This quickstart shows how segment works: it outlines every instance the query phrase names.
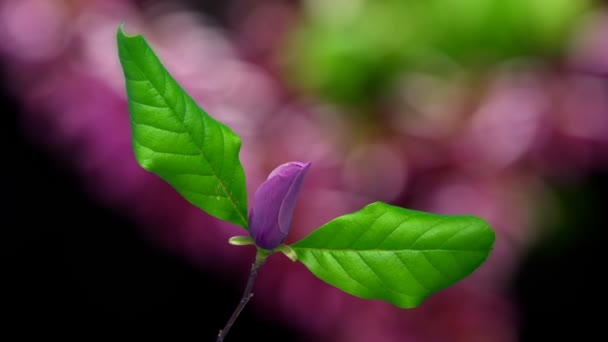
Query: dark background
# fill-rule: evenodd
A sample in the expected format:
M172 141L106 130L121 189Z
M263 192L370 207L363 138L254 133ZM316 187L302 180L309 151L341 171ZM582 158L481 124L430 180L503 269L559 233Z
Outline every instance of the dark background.
M232 313L241 297L245 284L234 284L202 272L186 261L168 254L146 242L136 224L115 211L100 206L81 189L77 176L52 157L44 147L32 144L18 122L20 107L3 89L0 98L3 122L3 133L12 158L4 160L5 188L9 189L3 202L4 212L9 215L3 230L8 233L3 240L8 249L9 274L3 276L3 283L8 284L4 291L8 303L3 320L8 318L9 340L51 339L80 341L101 340L121 340L131 336L134 340L199 341L213 341ZM247 306L227 336L226 341L266 340L297 341L297 336L285 328L254 314Z
M232 284L223 279L202 272L186 261L167 254L151 245L138 233L137 225L114 211L100 206L81 189L76 175L55 160L44 147L32 144L18 122L20 107L4 87L0 95L3 123L4 150L11 158L3 160L4 188L9 190L3 201L4 212L8 214L3 242L8 248L9 273L4 272L3 283L8 284L4 291L8 303L3 320L17 335L19 340L37 337L84 341L106 338L119 339L130 336L137 340L154 339L177 341L211 341L226 321L239 300L245 284ZM606 268L602 251L606 247L605 221L608 198L608 179L605 173L598 172L589 175L582 184L555 184L566 219L553 229L557 232L531 250L510 289L520 308L521 322L520 341L530 341L572 338L583 341L587 336L604 336L600 321L604 307L604 275ZM298 341L295 332L266 320L246 308L227 337L227 341L275 340Z

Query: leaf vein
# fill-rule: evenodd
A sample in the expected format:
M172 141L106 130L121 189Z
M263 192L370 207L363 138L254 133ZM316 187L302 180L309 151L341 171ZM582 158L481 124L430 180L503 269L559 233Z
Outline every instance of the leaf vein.
M203 196L213 198L223 198L228 199L225 195L217 194L212 194L204 192L201 191L201 190L190 188L184 188L180 191L184 192L188 192Z
M406 270L412 277L413 280L417 283L424 289L428 292L430 292L432 291L428 288L421 282L418 279L414 274L409 268L401 257L399 253L394 253L394 254L399 261Z
M411 220L412 216L409 216L403 221L394 227L392 231L383 238L375 247L376 248L381 245L396 231L403 225L409 221Z
M350 273L342 264L339 260L339 259L335 257L335 255L331 254L328 254L340 267L348 277L356 283L365 288L372 293L375 292L375 291L368 286L364 284L358 280L353 277Z
M380 282L387 289L391 291L400 294L404 294L399 291L394 289L390 286L386 282L376 271L362 256L361 254L357 253L358 258L364 263L371 272Z
M352 241L349 245L351 247L357 243L367 232L372 231L371 227L379 220L389 212L385 212L378 216L369 224L368 229L362 229L362 232L356 239Z
M199 155L198 153L193 154L189 154L181 152L169 152L156 150L153 148L147 145L142 142L134 135L133 140L137 142L138 145L147 149L154 153L171 155L184 156L195 157Z
M153 108L158 109L171 109L168 107L151 104L148 104L134 99L133 97L129 97L128 101L135 104Z
M448 276L429 259L426 254L425 251L422 251L421 253L424 258L429 264L433 268L438 272L440 276L447 280L451 279L452 278Z
M140 126L144 126L153 128L159 130L173 133L180 134L186 134L186 132L182 131L175 130L173 129L169 129L153 125L145 123L139 122L137 120L133 119L132 121L131 119L132 124Z
M160 93L162 97L166 99L167 81L167 77L168 71L164 70L159 74L162 74L163 78L163 83L162 81L163 87L161 92L159 88L159 93Z
M465 226L468 224L464 223L466 224L461 225L455 233L444 241L443 241L439 247L442 247L449 242L449 241L463 232L472 229L470 228L475 228L475 226L471 226L467 227ZM462 227L466 227L467 228L462 229Z
M460 272L463 272L463 270L462 266L456 257L453 253L454 252L448 251L448 253L454 260L454 261L458 268Z
M432 231L438 228L436 227L438 226L446 220L448 218L442 217L441 217L432 225L428 227L426 231L425 231L415 239L413 243L410 246L410 248L414 248L416 244L420 241L420 239Z

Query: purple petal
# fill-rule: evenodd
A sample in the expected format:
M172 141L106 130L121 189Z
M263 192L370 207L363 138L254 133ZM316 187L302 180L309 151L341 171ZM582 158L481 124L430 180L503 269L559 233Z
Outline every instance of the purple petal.
M254 196L254 204L249 219L249 225L250 233L259 247L266 249L273 249L280 245L286 238L290 229L293 213L298 195L301 189L304 177L312 163L290 162L281 165L271 172L267 180L261 184Z

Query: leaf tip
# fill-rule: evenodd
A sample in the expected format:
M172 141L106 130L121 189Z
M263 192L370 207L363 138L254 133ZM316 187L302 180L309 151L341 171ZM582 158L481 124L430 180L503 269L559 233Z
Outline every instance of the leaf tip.
M135 38L140 36L142 36L138 34L134 35L129 35L124 32L124 28L125 22L123 21L119 24L117 32L117 36L119 39L130 38Z
M123 26L124 28L124 21L120 22L120 23L118 27L117 34L118 37L123 36L125 36Z

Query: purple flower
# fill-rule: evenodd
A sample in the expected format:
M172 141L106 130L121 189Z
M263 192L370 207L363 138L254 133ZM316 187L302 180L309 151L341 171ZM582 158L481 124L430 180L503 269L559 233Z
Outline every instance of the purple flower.
M290 162L281 165L271 172L267 180L261 184L254 196L254 204L249 217L249 225L250 233L258 247L271 250L279 246L286 238L289 232L296 200L301 188L304 177L311 164L310 162L305 163L299 162Z

